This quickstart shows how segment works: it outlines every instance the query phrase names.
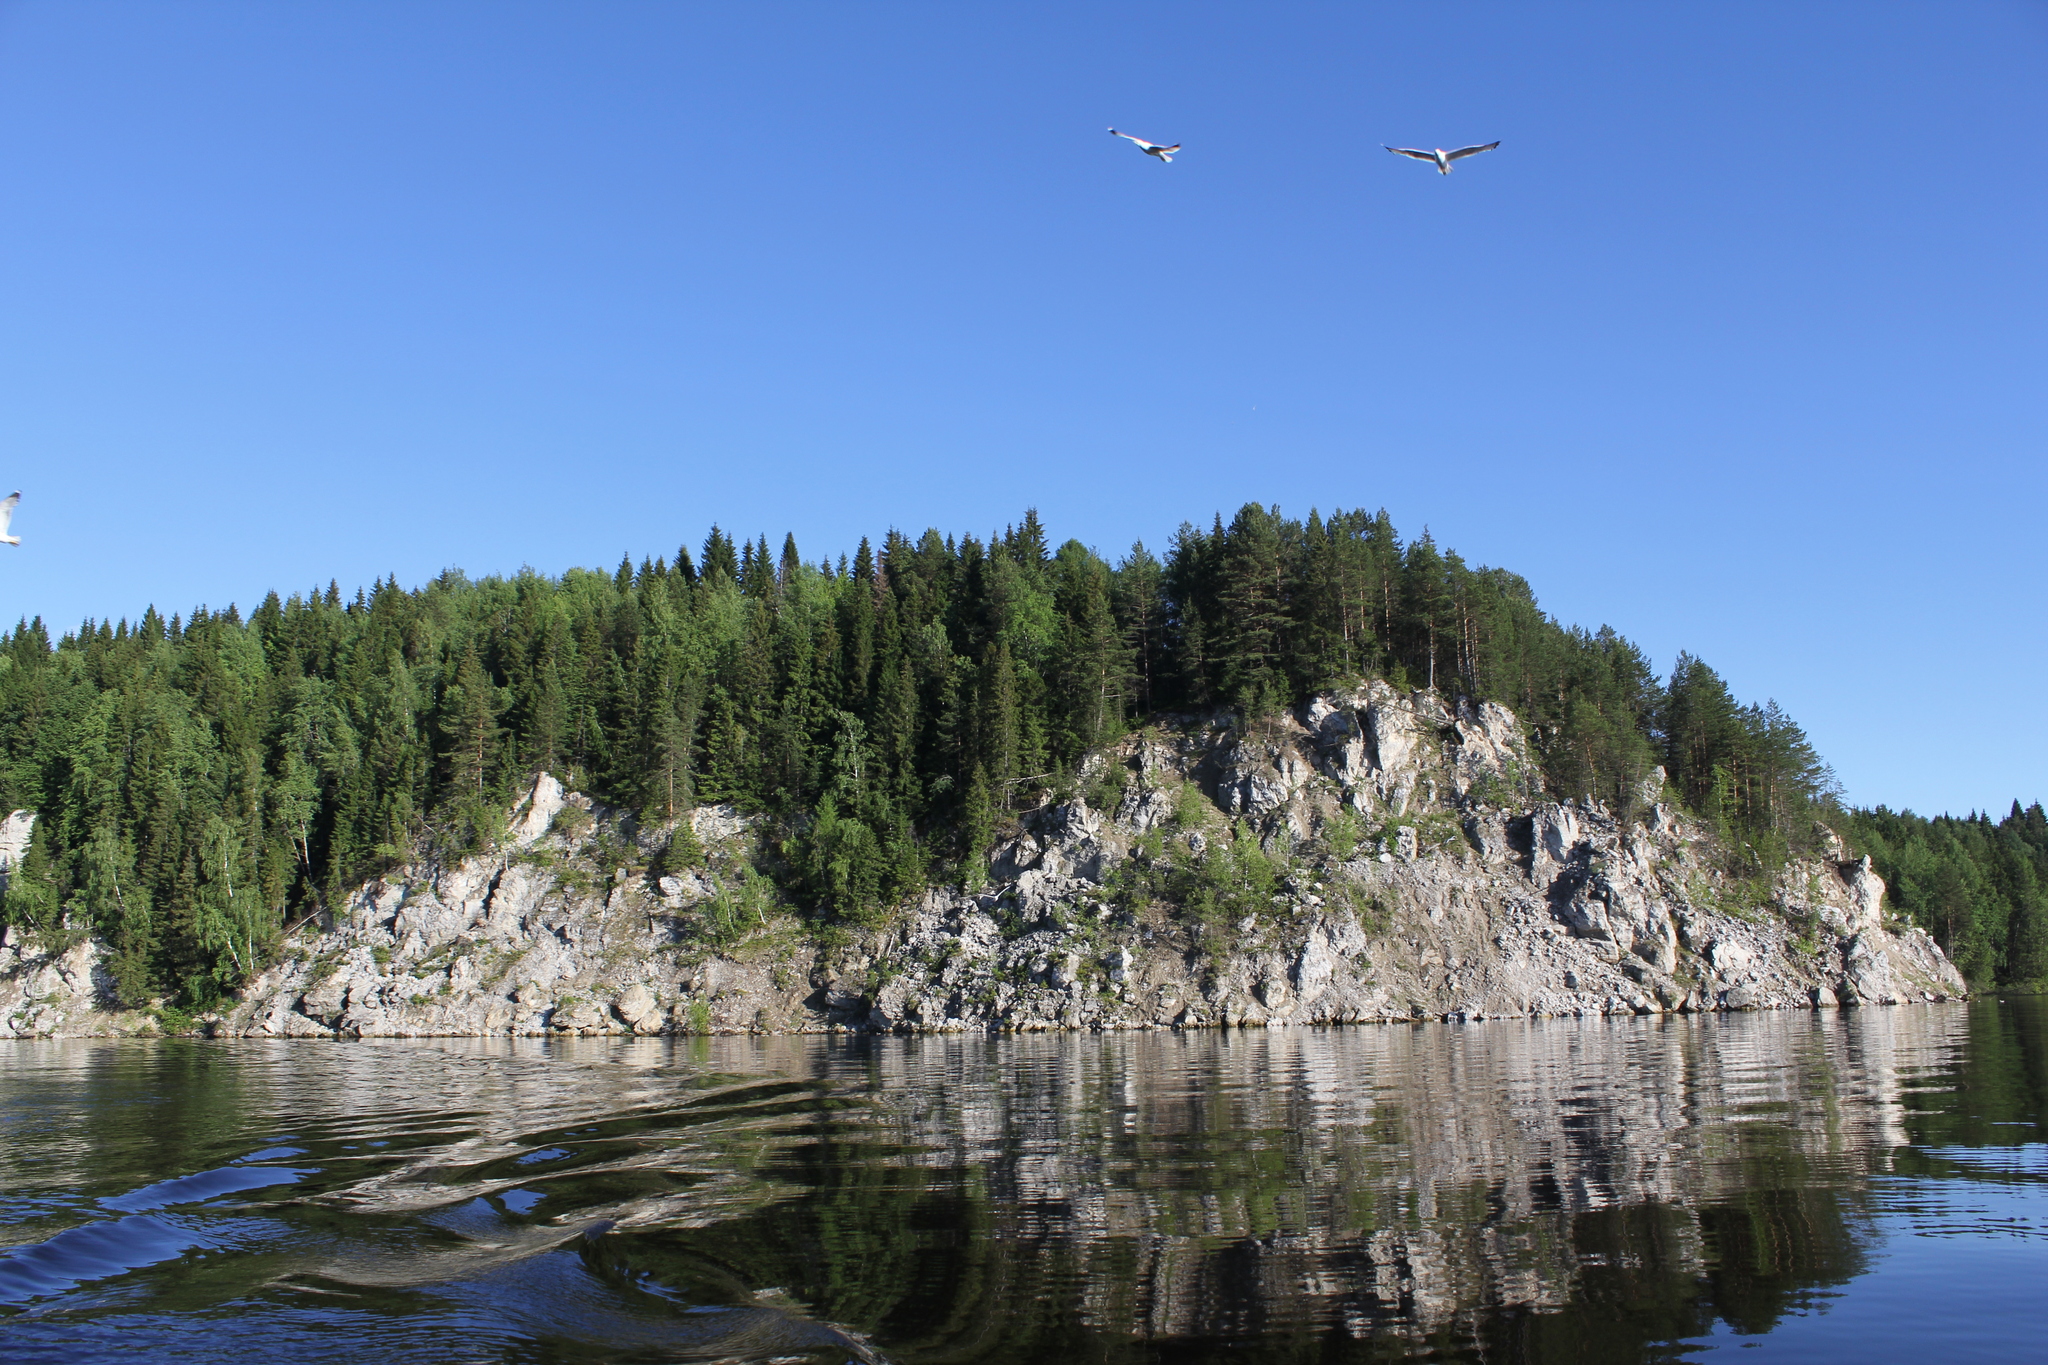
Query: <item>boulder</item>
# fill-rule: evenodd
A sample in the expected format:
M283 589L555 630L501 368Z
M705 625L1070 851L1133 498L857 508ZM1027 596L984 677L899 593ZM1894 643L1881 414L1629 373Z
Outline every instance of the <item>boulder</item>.
M1897 1002L1897 988L1892 964L1881 940L1881 931L1866 931L1849 940L1844 949L1847 990L1862 1004L1889 1004Z
M352 982L351 974L345 969L329 975L317 985L302 994L298 1003L299 1010L307 1017L331 1024L338 1019L344 1009Z
M1520 785L1514 778L1527 767L1526 747L1517 721L1511 712L1496 702L1473 703L1468 699L1460 698L1452 731L1457 736L1452 755L1454 783L1461 796L1486 778L1507 785Z
M549 1024L554 1030L565 1032L594 1033L606 1031L609 1021L603 1008L593 1001L578 1001L564 1006L558 1006L550 1015Z
M1745 944L1729 938L1720 938L1709 944L1705 951L1705 955L1715 971L1724 975L1747 970L1754 964L1755 956L1751 948Z
M1319 915L1289 967L1287 974L1295 995L1303 1005L1311 1005L1328 993L1348 967L1350 960L1362 954L1368 946L1366 936L1355 919L1348 914Z
M613 1003L613 1008L621 1020L637 1033L648 1034L659 1032L662 1025L662 1011L654 996L645 985L636 983L625 990Z
M1607 908L1603 902L1583 895L1576 895L1558 911L1558 917L1575 937L1612 942L1615 936L1609 920Z

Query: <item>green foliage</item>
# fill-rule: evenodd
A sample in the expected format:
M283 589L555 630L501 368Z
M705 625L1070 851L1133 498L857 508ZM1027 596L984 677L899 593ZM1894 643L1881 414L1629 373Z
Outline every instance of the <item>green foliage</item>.
M717 947L731 947L749 936L769 927L768 913L778 908L774 885L767 877L750 867L744 867L731 878L722 880L713 895L696 907L693 917L701 940Z
M983 768L978 763L973 768L963 806L961 825L961 854L964 886L971 891L980 890L988 884L987 851L994 837L994 811Z
M1431 811L1411 821L1417 832L1418 849L1426 853L1437 853L1459 846L1465 842L1463 826L1459 816L1447 811Z
M798 874L798 885L816 904L850 922L871 926L882 922L890 905L923 880L921 856L908 830L898 827L879 833L874 824L855 815L842 815L833 795L822 798L807 831L785 843L785 852Z
M703 866L706 860L706 852L691 823L686 820L678 823L653 859L648 870L651 879Z
M1199 830L1204 824L1213 807L1199 787L1194 782L1184 782L1175 790L1171 820L1175 828L1188 831Z
M1324 822L1321 833L1325 844L1338 861L1348 861L1355 853L1363 833L1362 824L1354 811L1347 807L1340 807L1338 811Z
M1111 873L1106 890L1112 902L1136 915L1155 903L1168 905L1195 928L1211 951L1221 953L1237 940L1237 928L1247 916L1268 916L1285 867L1285 860L1269 856L1242 823L1227 836L1206 841L1200 853L1189 849L1183 840L1167 844L1154 831Z
M54 935L62 928L60 893L52 874L44 832L37 828L20 862L8 878L4 907L9 922L40 936Z
M1129 771L1120 764L1112 763L1105 765L1089 784L1081 796L1091 808L1099 811L1114 812L1120 804L1129 779Z
M2007 817L1994 824L1987 814L1929 819L1881 807L1851 813L1844 833L1871 855L1876 871L1887 881L1893 912L1933 934L1968 978L1977 983L2048 983L2048 818L2039 802L2023 810L2015 800Z
M1760 706L1739 707L1722 680L1700 660L1682 653L1660 704L1657 724L1669 781L1696 815L1721 827L1729 843L1746 851L1747 871L1768 876L1811 834L1815 808L1832 803L1838 786L1802 731L1773 701Z
M389 579L345 602L337 586L227 611L86 624L55 642L39 620L0 636L0 808L38 811L37 832L0 915L36 932L95 931L109 938L123 996L209 1003L268 960L283 924L332 904L365 879L422 856L453 857L499 845L507 812L542 770L655 828L679 829L698 802L727 801L763 817L769 870L812 929L873 924L935 874L985 877L980 861L1006 819L1072 783L1083 754L1147 717L1234 706L1252 721L1319 686L1375 674L1510 704L1530 727L1544 786L1625 806L1654 763L1735 835L1801 840L1801 804L1826 800L1825 772L1775 708L1729 711L1709 672L1685 658L1667 690L1619 635L1565 630L1540 613L1525 581L1420 539L1403 545L1386 515L1343 511L1296 520L1253 504L1203 530L1183 525L1163 560L1138 544L1115 566L1074 540L1053 549L1035 513L989 538L890 534L837 571L713 530L699 552L596 571L473 580L452 571L410 592ZM1239 840L1217 840L1208 905L1248 896L1259 874ZM1179 796L1182 829L1216 824L1199 791ZM608 874L639 859L636 849L586 848ZM660 865L685 866L700 856L672 837ZM563 811L557 831L582 838L584 816Z
M178 1007L166 1004L155 1007L152 1014L159 1031L168 1035L190 1034L197 1029L197 1020L194 1014Z

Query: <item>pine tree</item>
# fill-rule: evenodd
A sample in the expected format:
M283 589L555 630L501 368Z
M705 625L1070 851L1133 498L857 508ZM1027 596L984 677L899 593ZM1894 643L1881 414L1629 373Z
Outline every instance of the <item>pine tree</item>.
M786 589L789 585L791 580L802 568L802 562L792 533L786 533L778 569L778 585Z
M702 553L701 580L708 585L715 586L721 583L737 583L740 576L740 567L735 556L734 542L714 523L707 537Z
M978 764L984 767L1000 801L1007 807L1011 784L1022 776L1018 764L1020 744L1017 686L1013 660L1007 639L999 639L985 655L979 687L980 702Z
M442 710L442 731L446 746L444 760L450 789L465 798L483 799L498 740L493 692L473 642L464 650L453 681L444 695Z
M1452 633L1454 619L1446 566L1426 528L1424 534L1408 546L1401 573L1401 611L1399 649L1417 684L1434 690L1438 683L1438 667L1445 645L1456 638Z
M1114 582L1114 608L1129 673L1129 688L1137 714L1149 715L1157 705L1164 679L1167 649L1163 572L1158 560L1138 541L1117 570Z
M133 874L133 849L108 821L96 829L86 851L87 870L83 888L86 912L114 947L108 964L118 998L131 1007L143 1005L155 992L154 960L158 946L149 893Z
M973 766L963 802L959 829L964 886L971 892L987 886L988 874L986 853L994 838L994 807L985 773L979 762Z
M1215 649L1222 664L1224 693L1238 706L1257 712L1277 704L1285 688L1282 673L1287 621L1287 583L1282 524L1277 509L1268 510L1250 502L1241 509L1224 536L1221 555L1220 618L1224 625Z
M1076 540L1063 544L1053 564L1055 606L1060 618L1059 636L1053 661L1053 693L1059 713L1052 725L1054 754L1062 763L1071 763L1110 734L1122 722L1123 680L1128 671L1120 652L1117 624L1111 605L1111 577L1107 566Z

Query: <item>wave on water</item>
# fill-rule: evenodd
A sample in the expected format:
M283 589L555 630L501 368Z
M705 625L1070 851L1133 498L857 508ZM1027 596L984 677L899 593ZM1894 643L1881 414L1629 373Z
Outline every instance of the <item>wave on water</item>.
M17 1240L0 1254L0 1354L11 1360L177 1359L217 1361L356 1358L354 1344L375 1340L380 1361L609 1359L624 1351L645 1359L879 1361L862 1339L705 1266L686 1289L654 1282L630 1264L632 1229L714 1221L789 1193L749 1176L751 1162L805 1127L857 1103L810 1082L689 1072L679 1075L667 1102L594 1110L588 1101L619 1096L604 1085L515 1073L513 1088L539 1091L499 1111L399 1109L385 1115L314 1114L256 1138L250 1150L222 1164L86 1199L0 1199ZM546 1069L545 1059L499 1058L511 1073ZM636 1090L661 1089L659 1072L634 1074ZM542 1122L507 1132L499 1124L524 1118ZM136 1134L103 1133L119 1149ZM67 1146L57 1131L27 1137Z

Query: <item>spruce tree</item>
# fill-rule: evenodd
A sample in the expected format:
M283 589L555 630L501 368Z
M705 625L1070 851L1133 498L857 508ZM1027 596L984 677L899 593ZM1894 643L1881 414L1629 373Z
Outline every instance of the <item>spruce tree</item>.
M972 769L962 806L960 825L960 846L964 886L971 891L980 890L988 884L986 853L994 837L994 805L983 767L977 762Z
M1166 660L1166 641L1162 570L1158 561L1139 540L1116 571L1114 582L1114 610L1123 648L1123 663L1128 672L1128 688L1138 715L1149 715L1157 706Z
M1017 681L1008 639L999 639L986 653L980 678L977 761L986 771L1001 806L1007 807L1012 783L1021 776L1018 764L1020 746Z

